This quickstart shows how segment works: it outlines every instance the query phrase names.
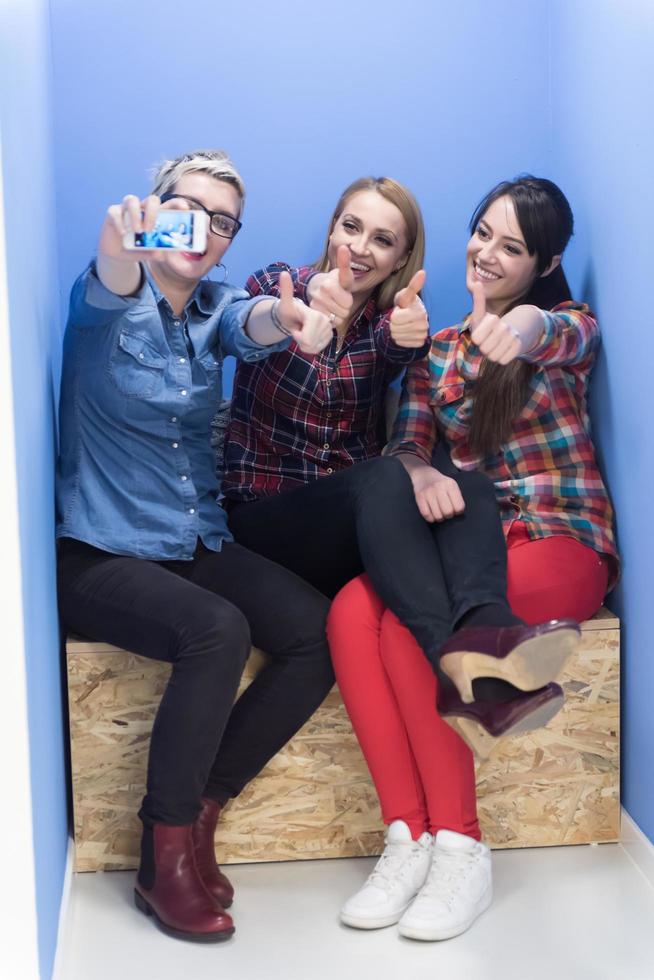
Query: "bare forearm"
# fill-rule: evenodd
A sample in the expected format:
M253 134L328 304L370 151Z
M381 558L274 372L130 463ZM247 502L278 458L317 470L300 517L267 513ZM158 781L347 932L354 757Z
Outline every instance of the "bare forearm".
M246 322L245 329L248 336L255 342L263 346L267 346L278 343L284 339L285 333L275 323L271 314L272 308L276 300L267 301L263 300L254 306Z
M120 296L130 296L138 292L142 281L142 270L139 262L128 263L115 259L100 252L96 260L96 266L98 277L104 286L113 293Z
M412 453L404 452L405 453L395 454L411 477L412 476L420 472L434 469L430 464L426 463L418 456Z
M538 307L531 305L521 305L506 313L502 319L507 322L512 329L519 333L521 346L521 353L526 353L536 346L543 333L544 326L542 312Z

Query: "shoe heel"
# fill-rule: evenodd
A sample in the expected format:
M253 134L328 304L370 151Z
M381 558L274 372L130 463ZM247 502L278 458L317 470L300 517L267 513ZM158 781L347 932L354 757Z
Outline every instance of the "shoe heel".
M468 719L457 716L441 716L446 723L462 738L477 757L481 759L487 759L497 743L497 739L490 735L482 725Z
M134 889L134 900L136 908L147 916L152 916L152 909L137 889Z
M472 680L479 675L469 672L470 665L469 660L470 655L463 651L443 655L440 659L439 667L454 684L463 703L470 704L474 702L474 695L472 687Z
M444 654L440 659L440 668L455 685L464 704L471 704L474 699L472 682L479 678L493 678L505 681L522 691L534 691L556 680L580 642L580 630L572 626L568 629L561 629L551 633L544 633L530 638L517 646L507 657L500 659L488 654L465 650Z

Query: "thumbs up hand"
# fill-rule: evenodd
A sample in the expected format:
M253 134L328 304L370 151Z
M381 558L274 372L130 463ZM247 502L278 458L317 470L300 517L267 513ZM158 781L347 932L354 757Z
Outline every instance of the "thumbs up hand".
M472 287L473 305L470 328L472 341L478 346L482 354L491 361L505 365L512 361L522 353L522 340L520 331L505 319L487 312L484 285L480 282L475 282Z
M394 300L394 307L390 321L390 330L392 338L398 346L410 348L418 348L423 345L429 334L429 325L426 310L418 294L423 287L426 280L426 274L424 270L416 272L407 286L396 293Z
M349 317L353 303L352 291L354 284L354 277L350 264L351 259L349 248L342 244L337 251L337 266L328 273L319 273L312 277L308 286L308 296L311 308L323 313L329 318L332 325L340 324Z
M279 294L277 315L282 325L292 338L305 353L315 354L324 349L331 341L333 334L332 326L328 318L322 313L307 306L293 295L293 285L289 272L281 272L279 280Z

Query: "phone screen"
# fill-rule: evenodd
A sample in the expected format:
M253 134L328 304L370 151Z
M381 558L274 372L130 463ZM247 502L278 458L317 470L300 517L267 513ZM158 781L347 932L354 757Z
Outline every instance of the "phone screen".
M193 241L193 225L194 217L193 212L164 210L159 212L154 229L148 232L135 233L134 238L134 246L144 248L169 248L176 249L191 248Z

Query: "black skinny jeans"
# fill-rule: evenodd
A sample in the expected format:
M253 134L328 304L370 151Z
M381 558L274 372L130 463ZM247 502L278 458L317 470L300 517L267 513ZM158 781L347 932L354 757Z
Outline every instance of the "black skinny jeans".
M242 789L309 718L328 693L334 681L325 634L325 622L329 604L325 597L287 570L234 543L225 544L218 554L199 545L193 561L155 561L114 555L68 538L59 542L58 571L59 599L63 622L69 630L172 664L172 673L158 709L151 737L146 793L140 815L145 824L185 825L196 820L202 794L223 803ZM268 654L268 663L234 705L233 701L252 642Z
M489 604L506 609L507 623L515 622L507 602L506 546L493 485L482 473L458 471L444 452L438 468L458 481L466 504L464 513L440 523L429 524L422 518L415 502L411 480L400 461L391 457L375 458L293 490L252 502L229 505L229 524L236 541L291 570L331 599L352 578L366 571L381 599L411 631L434 666L439 648L465 614L476 607Z

